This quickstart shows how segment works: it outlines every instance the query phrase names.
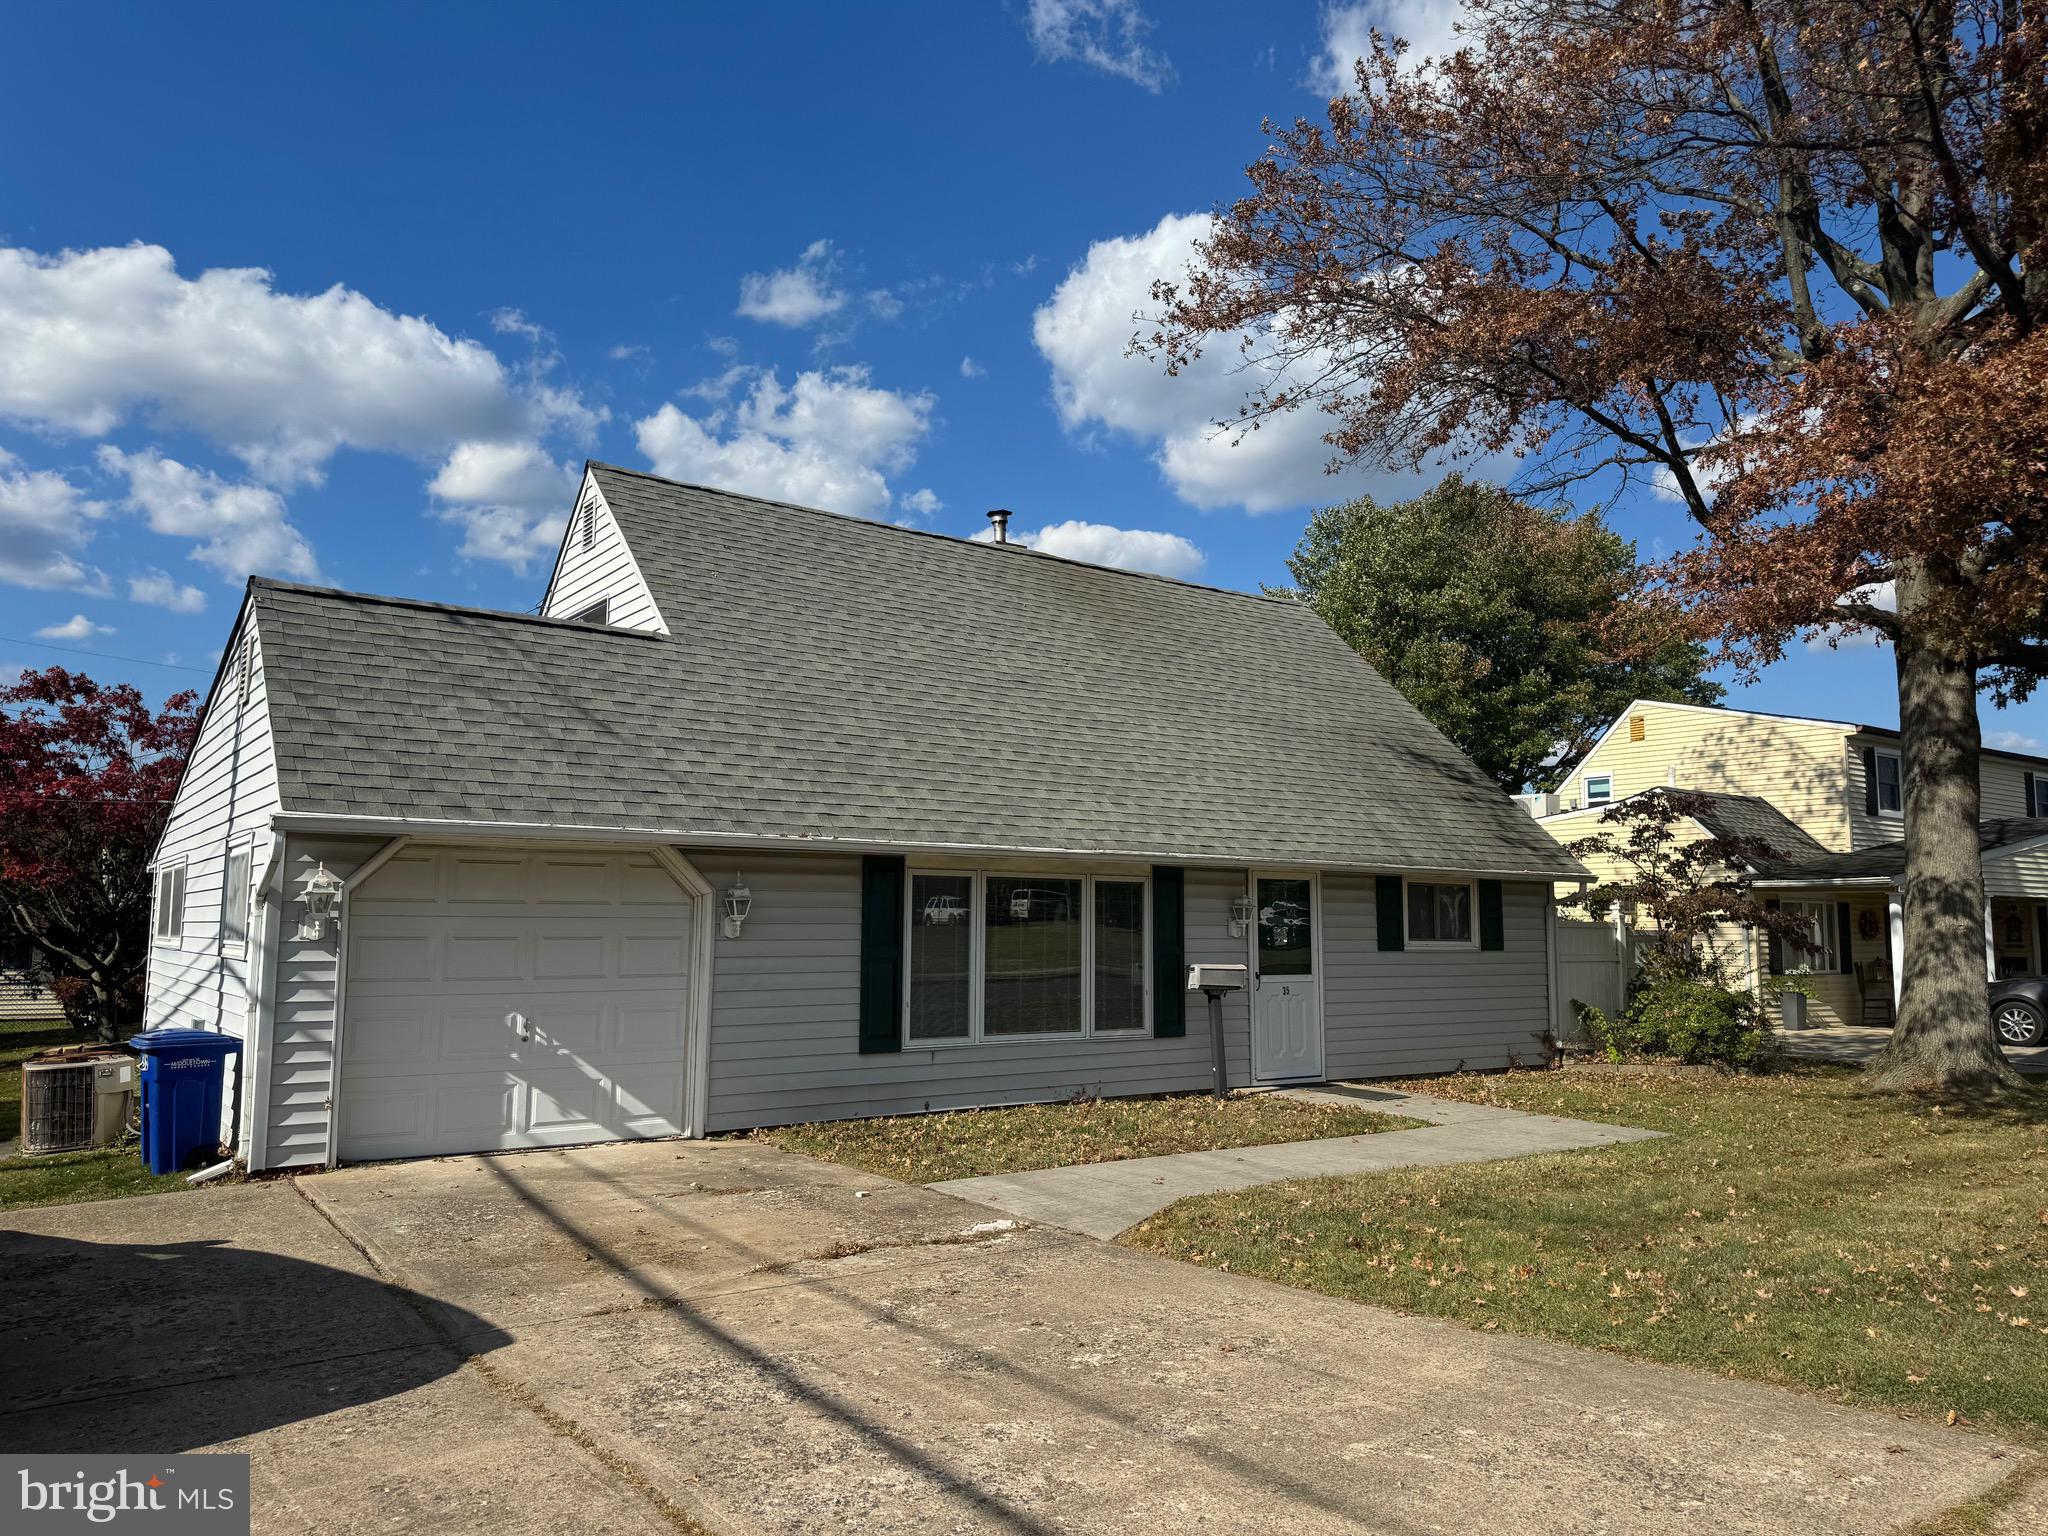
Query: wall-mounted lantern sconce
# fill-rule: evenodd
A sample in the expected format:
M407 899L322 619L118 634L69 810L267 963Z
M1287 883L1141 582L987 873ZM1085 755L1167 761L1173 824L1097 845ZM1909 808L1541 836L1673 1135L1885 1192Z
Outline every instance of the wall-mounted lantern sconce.
M751 909L752 893L742 879L737 881L723 893L723 932L728 939L738 939Z
M1233 938L1243 938L1248 934L1253 913L1253 901L1249 893L1234 899L1231 905L1230 933Z
M299 937L303 940L319 940L325 936L327 922L336 912L344 886L341 880L326 869L322 860L314 873L306 878L299 899L306 911L299 928Z

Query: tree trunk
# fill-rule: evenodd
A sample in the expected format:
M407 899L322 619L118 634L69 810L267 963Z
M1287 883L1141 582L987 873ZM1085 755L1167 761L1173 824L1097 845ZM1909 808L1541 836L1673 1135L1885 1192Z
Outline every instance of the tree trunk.
M1980 733L1975 665L1930 644L1915 621L1939 576L1923 568L1902 573L1897 584L1901 633L1894 645L1899 689L1905 824L1902 985L1893 1040L1868 1068L1871 1083L1879 1088L1969 1094L2025 1083L1999 1052L1989 1024L1984 884L1978 834Z

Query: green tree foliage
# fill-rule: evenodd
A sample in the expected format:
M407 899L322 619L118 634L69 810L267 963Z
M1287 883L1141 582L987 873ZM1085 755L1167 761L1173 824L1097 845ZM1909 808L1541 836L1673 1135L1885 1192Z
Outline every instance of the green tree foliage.
M1596 639L1595 621L1612 620L1618 602L1636 584L1635 548L1592 513L1573 517L1516 499L1503 491L1452 476L1418 499L1383 507L1368 496L1315 513L1289 565L1301 597L1475 762L1509 791L1557 783L1591 746L1599 731L1636 697L1712 705L1724 690L1701 675L1707 663L1705 647L1681 638L1617 647L1613 633Z

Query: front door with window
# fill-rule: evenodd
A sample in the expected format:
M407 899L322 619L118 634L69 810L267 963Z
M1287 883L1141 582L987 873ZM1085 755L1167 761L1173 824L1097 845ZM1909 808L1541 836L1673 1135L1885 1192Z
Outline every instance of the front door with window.
M1253 1075L1256 1082L1319 1080L1323 1074L1323 1031L1316 958L1315 926L1319 917L1315 880L1305 876L1259 876L1254 883L1252 1038Z

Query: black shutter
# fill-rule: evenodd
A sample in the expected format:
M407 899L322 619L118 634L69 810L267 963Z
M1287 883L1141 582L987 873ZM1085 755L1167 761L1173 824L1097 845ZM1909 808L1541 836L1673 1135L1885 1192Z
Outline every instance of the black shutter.
M1403 881L1401 877L1393 875L1376 876L1375 892L1378 945L1379 951L1400 951L1404 949Z
M1839 971L1843 974L1854 974L1851 912L1847 901L1837 901L1836 908Z
M862 863L862 923L859 1051L864 1054L901 1051L902 1043L903 961L905 913L905 860L899 856L864 856Z
M1770 927L1767 931L1768 953L1768 972L1773 975L1784 974L1783 940L1777 929ZM1770 899L1765 902L1766 911L1773 912L1780 910L1780 902L1776 899Z
M1156 866L1152 867L1154 1034L1158 1037L1182 1037L1186 1034L1185 1011L1186 990L1184 869L1177 866Z
M1862 751L1865 785L1865 810L1867 815L1876 816L1879 812L1878 783L1876 769L1876 748L1865 746Z
M1481 950L1499 951L1504 949L1503 884L1497 880L1480 880L1478 884L1478 903L1479 943Z
M2024 775L2027 818L2034 818L2048 813L2048 808L2041 805L2040 787L2041 781L2037 775L2030 772Z

